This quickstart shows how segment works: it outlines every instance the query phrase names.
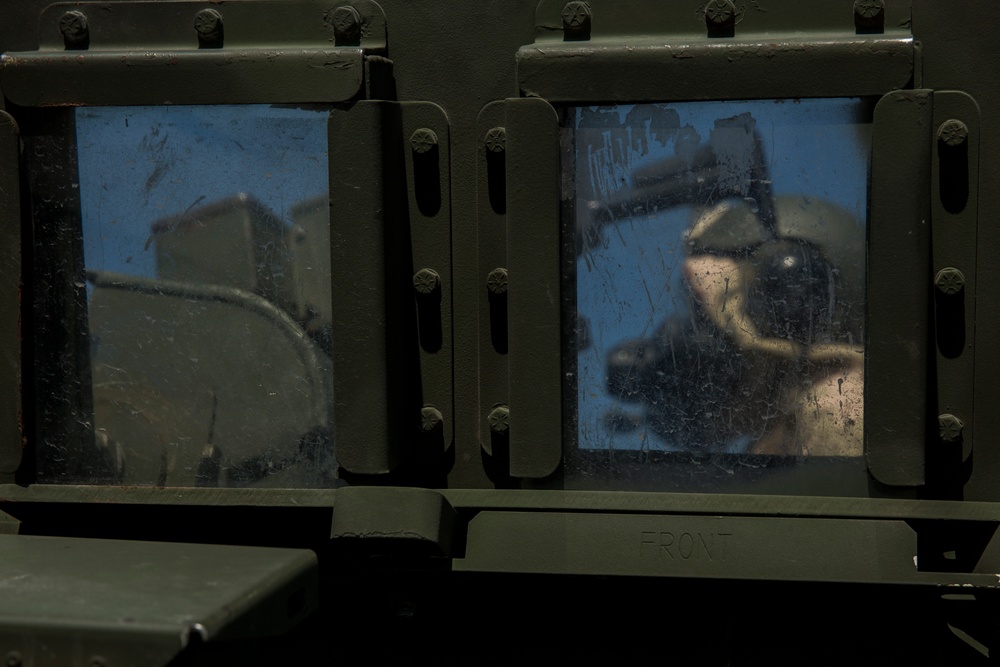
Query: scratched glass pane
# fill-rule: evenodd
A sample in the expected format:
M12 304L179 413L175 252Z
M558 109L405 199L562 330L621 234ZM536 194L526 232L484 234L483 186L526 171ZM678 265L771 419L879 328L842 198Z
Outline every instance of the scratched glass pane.
M75 116L89 333L95 445L89 456L96 481L165 486L329 486L337 484L332 438L331 339L327 142L327 113L319 109L243 106L79 108Z
M860 457L862 453L867 189L871 129L865 103L852 99L688 103L579 108L569 110L572 145L568 169L575 184L576 329L577 446L585 452L682 452L704 456Z

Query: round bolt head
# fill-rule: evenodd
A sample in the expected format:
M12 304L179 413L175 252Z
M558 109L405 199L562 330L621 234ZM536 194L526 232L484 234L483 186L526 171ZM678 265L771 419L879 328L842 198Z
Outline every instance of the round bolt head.
M438 139L435 133L430 128L419 128L410 136L410 143L414 152L420 154L426 154L438 145Z
M361 18L357 10L351 6L342 6L337 8L329 15L328 20L334 30L336 38L340 40L358 40L360 37Z
M509 428L509 410L507 406L498 406L491 411L487 417L487 421L491 431L499 435L507 432Z
M591 18L591 9L588 3L577 0L575 0L565 5L561 15L563 20L564 27L573 30L578 30L584 28L589 22Z
M948 119L938 129L937 137L941 142L950 147L957 147L963 144L967 140L968 134L968 128L962 121L955 119Z
M59 21L59 27L61 32L66 40L72 43L82 41L87 37L89 30L88 22L86 16L82 12L75 10L71 10L62 14Z
M948 295L953 295L957 294L964 288L965 282L964 276L958 268L948 267L939 271L935 277L935 287L942 293Z
M854 12L857 18L867 21L870 21L879 17L884 12L884 0L856 0L854 4Z
M505 127L495 127L487 131L484 141L487 150L493 153L499 153L505 150Z
M733 23L735 20L736 8L731 0L711 0L704 9L705 19L710 26L718 27Z
M439 410L432 406L426 406L421 409L421 421L420 428L423 433L430 433L443 427L443 415Z
M964 423L958 418L948 413L939 415L938 419L939 429L939 435L942 442L949 443L957 442L961 438L964 426Z
M431 294L439 289L441 282L439 274L431 269L424 268L418 271L413 277L413 282L414 288L418 294L425 295Z
M489 273L487 279L487 287L489 292L495 295L499 295L506 294L508 287L508 274L506 269L502 268L496 268Z
M203 9L196 14L194 25L195 29L200 36L205 38L217 36L222 27L222 16L216 9Z
M11 651L6 654L4 663L6 667L22 667L23 661L21 653L17 651Z

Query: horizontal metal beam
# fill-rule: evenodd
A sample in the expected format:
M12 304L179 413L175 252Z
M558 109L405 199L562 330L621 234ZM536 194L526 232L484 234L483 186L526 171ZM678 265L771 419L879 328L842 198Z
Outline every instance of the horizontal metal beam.
M522 47L517 54L518 84L522 95L541 97L553 103L651 102L656 101L876 96L908 85L914 72L914 44L911 37L821 41L782 38L765 42L735 42L726 40L685 44L654 42L647 39L623 43L619 41L543 43Z

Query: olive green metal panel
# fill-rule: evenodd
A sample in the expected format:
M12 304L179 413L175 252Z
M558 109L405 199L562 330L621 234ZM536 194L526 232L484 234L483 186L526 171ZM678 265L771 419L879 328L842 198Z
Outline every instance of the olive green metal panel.
M18 535L20 522L10 515L0 511L0 535Z
M874 121L869 233L868 308L865 421L867 458L871 475L881 483L894 486L921 486L925 479L925 449L929 432L927 400L929 364L928 336L931 277L929 273L930 253L929 201L930 157L929 129L932 111L932 93L925 90L899 91L885 96L876 107Z
M332 520L331 537L340 548L382 555L401 555L404 551L410 553L415 550L425 555L440 556L451 556L457 546L457 514L441 493L427 489L380 487L350 487L339 490Z
M904 522L839 519L813 519L707 516L665 516L497 512L482 512L470 522L466 558L454 560L455 570L510 572L531 572L752 579L899 583L917 580L915 533Z
M939 428L938 457L942 484L953 487L960 486L967 474L958 468L962 461L970 463L975 438L973 412L974 397L977 264L976 253L978 230L980 116L978 107L970 95L955 91L936 91L934 95L931 174L931 213L934 281L937 401Z
M719 42L672 43L644 40L610 43L572 42L526 46L518 51L518 84L523 95L542 97L553 103L645 102L649 101L825 97L846 97L876 95L907 86L913 75L914 48L912 38L844 39L825 40L796 36L758 43L744 42L723 44Z
M92 656L99 656L103 664L162 665L181 652L197 634L203 642L231 639L248 639L284 632L311 612L317 604L317 559L311 551L283 549L0 535L0 581L4 582L4 595L0 596L0 653L18 652L26 665L94 664Z
M976 238L975 333L978 344L975 355L974 399L976 440L971 477L962 489L965 500L1000 500L1000 449L991 443L1000 429L1000 411L996 408L1000 394L1000 346L992 342L1000 339L1000 267L996 250L1000 245L1000 228L992 222L1000 218L1000 191L988 184L1000 183L1000 126L995 121L1000 115L1000 91L994 59L983 54L992 53L996 43L996 6L988 2L972 2L961 6L933 0L914 1L913 19L924 53L923 73L925 86L944 91L962 91L974 98L982 119L979 136L979 177L978 218L984 223L978 226Z
M391 471L404 457L406 437L401 428L407 421L394 413L390 398L389 377L404 369L391 367L387 297L392 286L398 301L402 285L393 283L386 272L391 265L387 250L390 246L408 254L410 245L392 237L390 229L408 228L403 218L406 202L392 196L391 189L401 183L402 147L398 105L384 102L362 102L330 113L331 280L333 285L334 427L339 465L352 473L377 474ZM396 165L395 174L386 174L386 164ZM403 293L411 304L412 285ZM402 270L412 276L408 266Z
M88 105L333 102L348 100L357 94L363 83L362 49L331 49L321 50L248 50L234 51L206 50L142 52L130 51L79 52L58 54L40 52L7 53L0 58L0 85L8 99L22 106L40 106L65 104ZM150 80L157 80L157 86L148 86Z
M21 411L21 342L20 338L21 286L21 226L18 131L14 118L0 111L0 477L14 472L21 462L22 442Z
M509 284L509 374L510 474L515 477L542 478L552 474L560 464L562 451L561 340L560 311L561 272L560 267L560 201L559 129L557 115L545 100L526 99L506 101L506 195Z

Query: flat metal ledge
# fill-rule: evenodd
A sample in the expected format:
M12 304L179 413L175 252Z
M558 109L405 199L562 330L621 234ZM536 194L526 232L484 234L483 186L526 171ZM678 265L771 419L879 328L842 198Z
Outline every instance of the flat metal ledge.
M914 68L914 40L909 37L819 41L792 39L758 42L715 41L685 44L644 41L627 44L608 41L540 43L520 48L517 55L517 75L521 95L541 97L553 103L653 102L658 101L874 96L911 85Z
M302 550L28 536L0 535L0 642L5 650L16 650L28 665L94 664L92 656L99 655L103 664L164 664L182 651L196 634L202 642L226 639L249 639L283 632L316 608L318 592L317 560L312 551Z
M361 90L364 79L363 53L361 48L330 48L317 50L271 49L176 51L28 52L4 54L0 59L0 87L7 99L21 106L132 105L156 104L333 103L352 99Z
M444 489L438 491L456 510L471 511L503 510L667 514L705 514L739 516L772 516L983 521L1000 522L1000 503L901 499L817 497L680 493L534 490ZM173 488L37 484L29 486L0 485L0 501L6 511L16 515L17 503L70 503L250 507L334 507L338 491L331 489Z

